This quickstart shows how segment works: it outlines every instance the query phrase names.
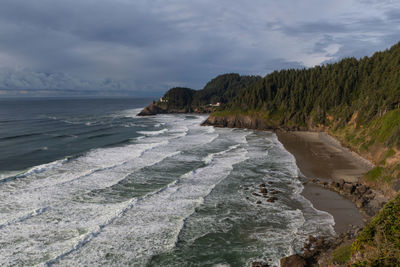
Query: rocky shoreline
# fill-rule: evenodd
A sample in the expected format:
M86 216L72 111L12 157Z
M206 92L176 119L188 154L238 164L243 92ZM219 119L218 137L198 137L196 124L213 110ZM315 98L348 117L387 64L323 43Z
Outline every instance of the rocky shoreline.
M338 182L334 181L327 182L320 179L312 179L311 182L318 185L335 192L348 199L355 203L357 207L362 213L367 220L376 215L379 211L388 201L388 200L382 193L371 188L359 182L348 182L341 178Z
M310 235L307 243L304 244L304 249L302 253L288 256L281 259L281 267L294 267L317 266L342 266L340 263L332 262L332 252L341 246L350 246L358 234L362 229L362 227L354 226L349 230L336 236L323 236L315 237ZM323 181L320 179L311 179L309 182L335 192L355 203L365 217L366 222L373 216L386 204L387 200L381 193L376 191L365 185L358 183L347 182L342 179L337 182L333 181L329 182ZM256 193L253 193L254 196L261 197L267 197L263 190L265 188L265 184L259 184L260 194ZM253 262L251 267L268 267L272 266L265 262Z
M338 263L332 262L332 252L340 246L349 245L353 242L357 235L363 228L354 226L351 230L333 237L317 237L309 236L308 243L305 244L303 253L289 256L281 259L281 267L291 267L295 266L299 267L308 266L342 266ZM338 182L334 181L327 182L320 179L313 179L309 182L318 185L324 188L335 192L355 203L357 207L362 213L366 221L370 220L387 202L388 200L383 194L359 182L347 182L341 179ZM265 266L269 265L260 265Z

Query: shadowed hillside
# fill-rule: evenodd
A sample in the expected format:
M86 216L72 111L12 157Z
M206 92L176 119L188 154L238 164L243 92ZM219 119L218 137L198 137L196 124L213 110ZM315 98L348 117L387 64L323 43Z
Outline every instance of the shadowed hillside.
M192 112L201 113L209 113L216 110L216 108L232 100L237 95L240 90L249 86L262 78L258 76L241 76L238 74L224 74L213 79L201 90L196 91L192 89L179 87L170 89L161 99L151 104L142 111L139 115L153 115L163 113L188 113Z

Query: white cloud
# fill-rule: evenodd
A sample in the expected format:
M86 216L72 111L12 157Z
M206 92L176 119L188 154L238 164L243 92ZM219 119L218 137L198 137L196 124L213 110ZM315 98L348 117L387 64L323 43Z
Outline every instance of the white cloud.
M190 0L134 0L72 0L66 1L40 0L2 0L0 14L0 67L8 68L7 74L0 73L0 87L10 86L6 89L65 87L87 90L105 90L104 80L110 77L114 82L106 85L110 87L148 91L167 90L170 84L199 88L216 75L227 72L239 72L243 74L265 74L275 69L297 67L302 65L311 66L349 56L360 56L369 55L374 51L384 49L395 43L400 35L399 21L400 5L399 1L357 0L278 0L255 0L250 3L243 0L198 1ZM14 69L18 67L29 70Z

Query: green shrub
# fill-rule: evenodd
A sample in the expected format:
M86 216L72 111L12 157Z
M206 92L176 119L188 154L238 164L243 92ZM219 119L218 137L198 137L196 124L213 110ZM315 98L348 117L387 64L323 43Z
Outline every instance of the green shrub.
M335 264L343 264L347 263L350 259L351 255L351 244L347 244L349 245L342 245L334 250L332 254L332 258L331 262Z
M365 176L368 181L375 181L381 176L383 168L378 166L378 167L375 168L369 171L366 175L367 176Z
M361 256L358 263L353 266L400 266L400 195L399 195L388 203L385 206L373 220L368 224L366 226L359 235L351 247L353 255L357 253Z

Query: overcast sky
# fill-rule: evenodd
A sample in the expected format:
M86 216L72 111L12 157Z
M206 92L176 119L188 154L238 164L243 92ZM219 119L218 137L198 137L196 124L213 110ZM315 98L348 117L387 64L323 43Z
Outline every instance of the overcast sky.
M274 70L285 68L309 67L350 56L361 57L379 50L383 50L400 41L400 1L392 0L196 0L1 0L0 9L0 96L19 95L23 96L60 95L158 95L174 86L183 86L199 89L208 81L219 74L234 72L246 74L264 75Z

